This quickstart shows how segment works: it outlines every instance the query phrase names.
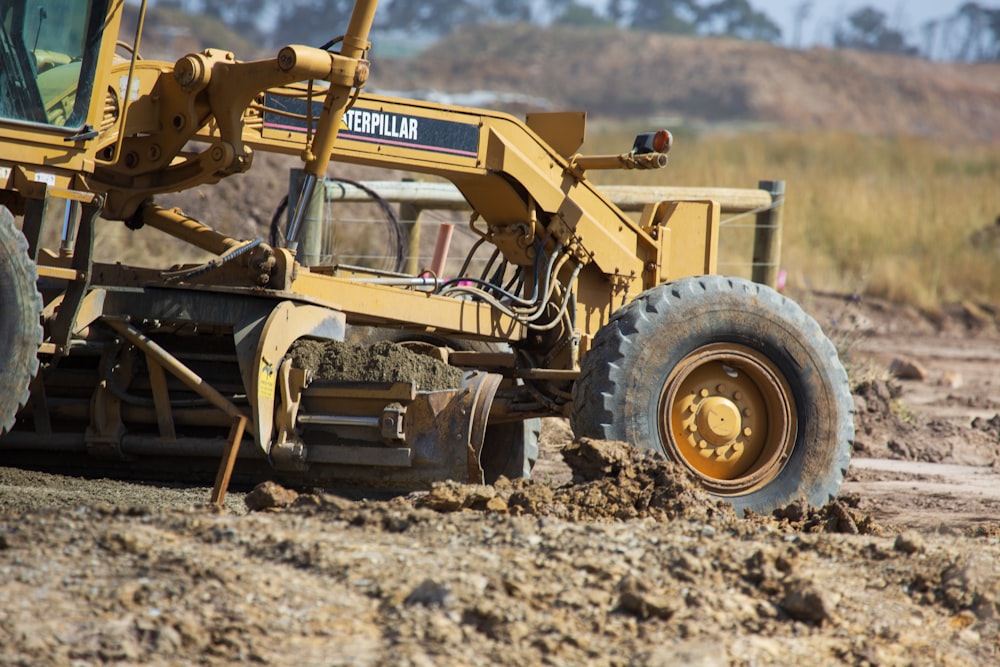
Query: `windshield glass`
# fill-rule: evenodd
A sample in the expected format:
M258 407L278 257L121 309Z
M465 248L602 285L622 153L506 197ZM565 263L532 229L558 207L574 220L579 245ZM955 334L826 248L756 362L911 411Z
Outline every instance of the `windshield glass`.
M0 117L78 129L85 122L100 41L105 1L99 0L0 0Z

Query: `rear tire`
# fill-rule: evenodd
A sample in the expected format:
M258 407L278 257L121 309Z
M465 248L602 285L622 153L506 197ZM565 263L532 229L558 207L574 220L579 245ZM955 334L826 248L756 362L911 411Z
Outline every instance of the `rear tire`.
M769 512L799 499L820 507L837 494L847 470L854 433L853 404L847 376L835 349L815 321L796 304L768 287L740 279L707 276L677 280L647 291L618 311L596 335L593 346L583 360L580 379L575 383L572 422L575 435L625 441L660 452L683 466L706 490L732 503L738 511Z
M37 288L37 268L28 255L26 239L15 225L14 217L7 208L0 206L0 349L4 350L0 358L0 434L6 433L14 424L18 410L25 405L29 397L31 381L37 373L39 364L37 354L43 335L40 319L42 300Z

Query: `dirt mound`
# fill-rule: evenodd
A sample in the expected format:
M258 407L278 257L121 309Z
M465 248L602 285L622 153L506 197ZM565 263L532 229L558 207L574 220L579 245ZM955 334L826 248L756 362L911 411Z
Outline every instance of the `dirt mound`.
M904 408L899 399L902 393L902 387L896 380L870 379L859 382L853 389L856 432L854 450L856 454L868 457L880 456L897 457L901 456L902 446L899 442L904 442L917 431L912 416L904 412Z
M987 419L978 417L974 418L971 424L971 427L993 437L1000 445L1000 414L996 414L991 418Z
M562 500L567 506L575 508L570 518L579 519L593 519L604 518L629 519L649 516L658 520L672 520L684 517L704 520L730 517L734 513L729 505L714 498L694 484L689 475L678 465L666 460L657 452L636 448L626 443L595 440L583 438L565 447L562 453L564 459L573 471L575 484L566 488Z
M665 459L657 452L638 449L626 443L583 438L565 446L561 453L573 472L573 481L558 487L530 479L509 480L503 477L493 485L467 484L454 481L439 482L429 491L398 498L381 504L384 510L409 508L444 513L468 511L506 515L543 517L578 522L600 522L646 520L664 523L681 520L696 521L741 532L752 532L761 529L800 533L832 533L878 535L884 531L873 518L859 509L858 497L842 497L817 510L800 501L777 510L770 516L747 513L743 521L737 517L731 506L702 490L681 467ZM287 509L308 511L327 510L341 516L357 517L379 503L356 503L325 493L296 495L271 482L259 484L245 499L250 511Z
M493 486L469 485L452 482L438 483L429 493L417 497L414 504L419 507L445 512L469 509L579 521L602 521L644 519L667 521L683 518L703 520L735 520L735 515L730 506L712 497L694 485L683 470L654 452L637 449L625 443L583 439L566 446L561 454L576 474L574 482L557 488L531 480L500 480Z
M402 346L389 342L380 342L370 346L352 345L337 341L324 341L300 340L293 345L288 354L296 368L312 369L316 380L356 382L415 382L420 390L429 391L456 388L460 386L463 374L461 370L426 356L411 351Z
M821 508L813 508L800 501L774 511L773 517L785 531L806 533L830 533L880 535L885 531L871 516L859 509L860 498L856 496L842 496Z
M903 386L894 380L873 379L859 382L854 389L856 436L854 451L856 455L868 458L884 458L935 463L967 463L980 464L994 460L1000 455L1000 414L990 418L976 417L965 423L958 423L954 419L928 418L902 400Z

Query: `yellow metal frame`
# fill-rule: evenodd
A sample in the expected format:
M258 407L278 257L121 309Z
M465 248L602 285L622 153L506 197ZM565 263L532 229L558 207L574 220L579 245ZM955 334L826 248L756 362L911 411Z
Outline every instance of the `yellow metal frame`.
M67 143L65 130L0 121L0 204L41 218L26 202L54 195L82 203L106 219L144 224L219 255L238 249L242 243L180 213L152 205L153 196L214 182L249 169L257 150L301 156L308 186L324 175L330 160L440 176L455 184L480 219L483 236L497 247L509 263L524 268L531 289L536 252L555 257L549 301L558 313L539 312L533 322L491 303L361 282L299 267L291 249L259 247L204 279L191 279L201 289L252 292L282 302L261 334L252 370L241 369L255 413L247 427L266 449L273 426L275 374L289 344L297 337L317 334L335 316L352 323L379 324L442 335L519 344L541 351L539 366L520 368L521 376L557 384L571 381L592 338L616 310L643 291L672 278L715 271L719 207L709 202L674 202L652 205L636 220L617 208L587 177L586 168L664 166L666 155L579 156L586 126L583 113L536 114L523 121L502 113L362 93L369 75L368 36L378 2L358 0L339 53L295 45L282 48L273 58L241 63L229 52L211 49L168 63L137 59L117 60L113 51L124 5L111 1L87 122L96 132ZM69 289L50 300L68 312L59 326L77 337L97 317L94 275L110 287L145 286L169 280L154 270L115 266L93 266L89 258L35 250L42 276L68 279ZM64 354L66 341L49 341L47 349Z

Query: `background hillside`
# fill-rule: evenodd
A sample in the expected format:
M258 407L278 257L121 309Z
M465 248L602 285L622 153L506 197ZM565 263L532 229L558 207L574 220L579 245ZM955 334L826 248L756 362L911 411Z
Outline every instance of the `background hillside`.
M466 26L420 50L414 34L378 35L374 40L372 89L504 108L509 111L583 109L594 119L670 119L687 123L751 123L795 129L835 129L886 136L905 135L965 143L1000 143L1000 60L969 63L932 61L917 57L843 48L788 49L767 42L720 37L699 37L598 26L536 26L525 22ZM159 6L152 8L142 48L145 56L169 61L209 46L231 50L242 60L273 56L278 47L266 48L250 32L229 26L220 19ZM474 99L469 91L481 91Z
M543 29L527 25L506 25L501 29L475 26L442 40L411 59L380 59L375 55L372 89L430 88L451 93L481 89L541 98L553 109L580 108L599 118L641 118L678 116L689 121L762 123L789 128L841 129L866 134L911 135L958 142L1000 142L1000 63L969 64L932 62L918 58L841 49L791 50L760 42L718 38L698 38L620 30L559 27Z

